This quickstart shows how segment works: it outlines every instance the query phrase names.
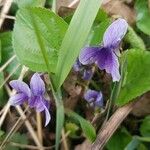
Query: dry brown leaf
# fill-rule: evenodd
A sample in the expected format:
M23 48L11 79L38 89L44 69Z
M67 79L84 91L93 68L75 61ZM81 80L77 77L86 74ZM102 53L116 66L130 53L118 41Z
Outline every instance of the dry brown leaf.
M87 140L86 140L81 144L77 145L75 148L75 150L91 150L91 143Z
M107 3L107 1L104 3L103 3L102 7L110 16L115 15L120 16L126 19L129 23L130 24L134 24L135 22L135 20L136 14L134 9L129 7L129 6L124 3L122 2L124 1L116 0L109 0Z
M139 100L134 107L133 111L132 112L133 115L139 117L145 116L150 114L150 92L147 92L147 93L140 97Z

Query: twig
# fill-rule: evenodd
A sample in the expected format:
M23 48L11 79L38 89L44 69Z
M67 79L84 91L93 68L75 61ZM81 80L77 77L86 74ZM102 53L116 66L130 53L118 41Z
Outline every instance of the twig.
M3 83L0 85L0 90L10 78L19 68L21 65L19 63L12 71L5 79Z
M4 111L5 107L5 105L0 111L0 115L2 115Z
M32 126L28 120L25 120L25 124L33 139L35 143L39 148L41 150L43 149L41 144ZM23 112L23 111L20 106L16 106L16 108L18 112L22 118L23 119L27 118L26 117L24 113Z
M32 149L39 150L39 147L31 145L22 144L13 142L10 142L11 145L17 147L24 149ZM42 147L44 150L48 150L56 148L55 147L55 145L52 146ZM65 135L65 138L71 133L69 132L68 131ZM61 139L60 143L64 140L62 139Z
M10 104L8 102L5 106L5 108L3 113L1 117L0 118L0 129L6 117L8 110L9 112Z
M64 150L69 150L66 138L64 128L62 131L62 141L64 148Z
M0 16L0 30L2 26L5 18L5 16L8 12L10 8L13 1L14 0L6 0L2 9Z
M15 20L17 19L13 16L5 15L6 20L7 19Z
M75 0L69 4L68 7L71 8L78 4L80 0Z
M27 149L31 150L32 149L39 150L39 147L31 145L22 144L13 142L10 142L11 145L15 147L18 147L22 149ZM44 149L47 148L47 147L43 147ZM50 147L48 147L48 148L49 148ZM52 146L52 148L53 148L53 147Z
M102 126L102 128L95 141L92 145L91 149L94 150L102 150L105 145L110 138L122 122L132 110L137 101L133 101L135 102L132 102L124 106L117 109L116 111L111 117L105 124L105 126Z
M0 67L0 72L1 72L13 61L16 57L16 55L13 55L12 57L8 59L8 60L4 65Z
M4 1L2 0L0 0L0 7L4 5Z
M12 128L3 141L0 146L0 148L1 150L4 149L5 144L6 144L10 137L11 138L13 134L14 133L19 129L23 122L19 125L20 121L21 123L22 118L20 117ZM24 114L26 112L28 108L23 112Z
M42 129L42 124L41 113L40 112L36 112L37 126L37 132L38 138L41 144L43 143Z

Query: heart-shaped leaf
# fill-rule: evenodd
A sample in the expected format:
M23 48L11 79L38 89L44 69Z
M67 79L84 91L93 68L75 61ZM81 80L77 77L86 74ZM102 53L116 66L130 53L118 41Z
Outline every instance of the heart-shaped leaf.
M141 95L150 90L150 56L150 52L146 51L136 50L137 49L132 49L127 52L127 70L125 74L125 76L121 90L119 95L116 101L116 104L119 105L123 105L127 103L137 97Z
M56 15L52 12L46 9L40 8L21 8L23 9L19 10L17 14L13 32L13 47L15 51L17 56L21 63L29 67L31 70L36 71L48 71L42 52L44 50L46 53L46 60L48 61L49 67L49 72L55 72L58 56L60 46L68 25L58 16Z
M146 34L150 35L150 18L149 20L150 16L150 12L148 6L148 0L137 0L136 3L137 17L137 26L140 30Z

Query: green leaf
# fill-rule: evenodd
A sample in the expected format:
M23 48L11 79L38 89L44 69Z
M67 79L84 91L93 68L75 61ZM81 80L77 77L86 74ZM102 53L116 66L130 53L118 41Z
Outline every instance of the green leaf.
M148 51L144 51L133 49L131 49L126 52L127 54L127 70L125 74L125 76L122 87L117 100L116 99L116 104L119 105L123 105L127 103L137 97L141 95L150 90L150 68L150 54Z
M137 16L136 20L137 18L137 27L143 32L148 35L150 35L150 18L149 20L150 16L150 12L148 8L148 0L137 0L136 3Z
M117 131L111 138L108 142L106 146L108 150L124 150L124 149L129 142L131 141L132 137L125 128L122 129Z
M1 66L5 64L11 57L15 55L15 54L12 47L12 32L4 32L0 34L1 46L1 54L2 60L0 64ZM19 64L18 60L16 58L7 66L8 67L4 70L6 74L10 74L14 69L16 65L17 67ZM15 72L11 78L14 79L18 78L18 75L19 77L21 71L21 67L16 71L18 72Z
M56 75L53 79L54 81L55 87L56 89L60 87L64 81L72 67L72 66L76 59L81 49L84 45L91 28L102 1L103 0L91 0L93 1L86 0L82 0L84 1L80 1L80 3L72 19L66 34L63 40L60 51L60 55L59 55L57 68Z
M0 41L0 64L2 59L1 53L2 47L1 43L1 39Z
M149 142L150 144L150 137L141 137L137 136L136 138L141 141L145 142Z
M39 7L40 6L44 6L44 5L46 1L47 0L17 0L13 1L18 5L19 8L24 7L28 7L35 6Z
M108 19L108 15L104 10L100 8L95 19L95 23L99 23L104 21L104 20Z
M51 85L51 89L55 100L57 110L56 111L56 133L55 146L56 144L55 149L58 150L59 148L59 146L61 134L63 132L61 132L63 127L64 121L64 108L62 98L62 94L60 89L59 88L57 92L55 92L52 84L50 81Z
M149 137L150 139L150 116L148 116L144 118L142 123L140 127L140 131L142 136Z
M31 70L36 71L48 71L42 51L46 52L45 56L48 63L50 72L55 72L56 68L58 55L61 43L68 26L60 17L56 15L52 12L46 9L40 8L21 8L23 9L19 10L17 14L13 32L13 47L18 58L21 63L29 67Z
M68 110L67 109L66 113L68 116L73 118L79 122L84 133L87 138L92 142L94 141L96 137L96 133L94 128L90 122L86 120L76 113L72 111Z
M149 150L148 147L145 147L147 146L143 144L145 143L140 143L140 144L137 149L138 150Z
M129 142L129 143L125 148L125 150L147 150L147 149L143 143L141 142L150 142L150 137L145 137L133 136L131 142Z
M56 144L56 148L54 149L58 150L59 146L60 139L61 135L62 131L61 133L63 127L64 121L64 106L60 104L60 105L57 106L56 121L56 142L55 142Z
M25 134L15 133L10 140L12 142L18 143L21 144L27 144L28 143L27 138L27 136ZM19 148L18 147L14 147L10 144L7 144L5 148L5 150L19 150Z
M0 130L0 139L4 134L5 132L2 130Z
M135 48L143 50L145 50L145 45L141 37L137 35L137 34L133 29L133 28L129 26L128 28L128 32L125 37L125 41L130 44L131 48Z
M137 149L137 148L140 144L140 142L137 138L133 137L132 139L124 149L125 150L133 150Z

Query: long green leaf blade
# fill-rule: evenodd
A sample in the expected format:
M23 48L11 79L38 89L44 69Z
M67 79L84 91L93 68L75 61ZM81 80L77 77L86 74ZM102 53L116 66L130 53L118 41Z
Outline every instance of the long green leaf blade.
M66 34L63 40L60 51L60 54L58 58L58 63L56 73L56 77L55 75L54 80L55 88L59 88L62 84L67 76L81 49L84 45L85 41L86 40L91 28L102 1L103 0L90 0L92 1L86 0L82 0L79 5L72 19Z
M59 146L60 139L61 135L62 127L63 129L64 119L64 108L63 104L59 104L59 106L57 106L57 110L56 117L57 115L56 126L56 143L55 141L56 145L55 149L58 150Z

